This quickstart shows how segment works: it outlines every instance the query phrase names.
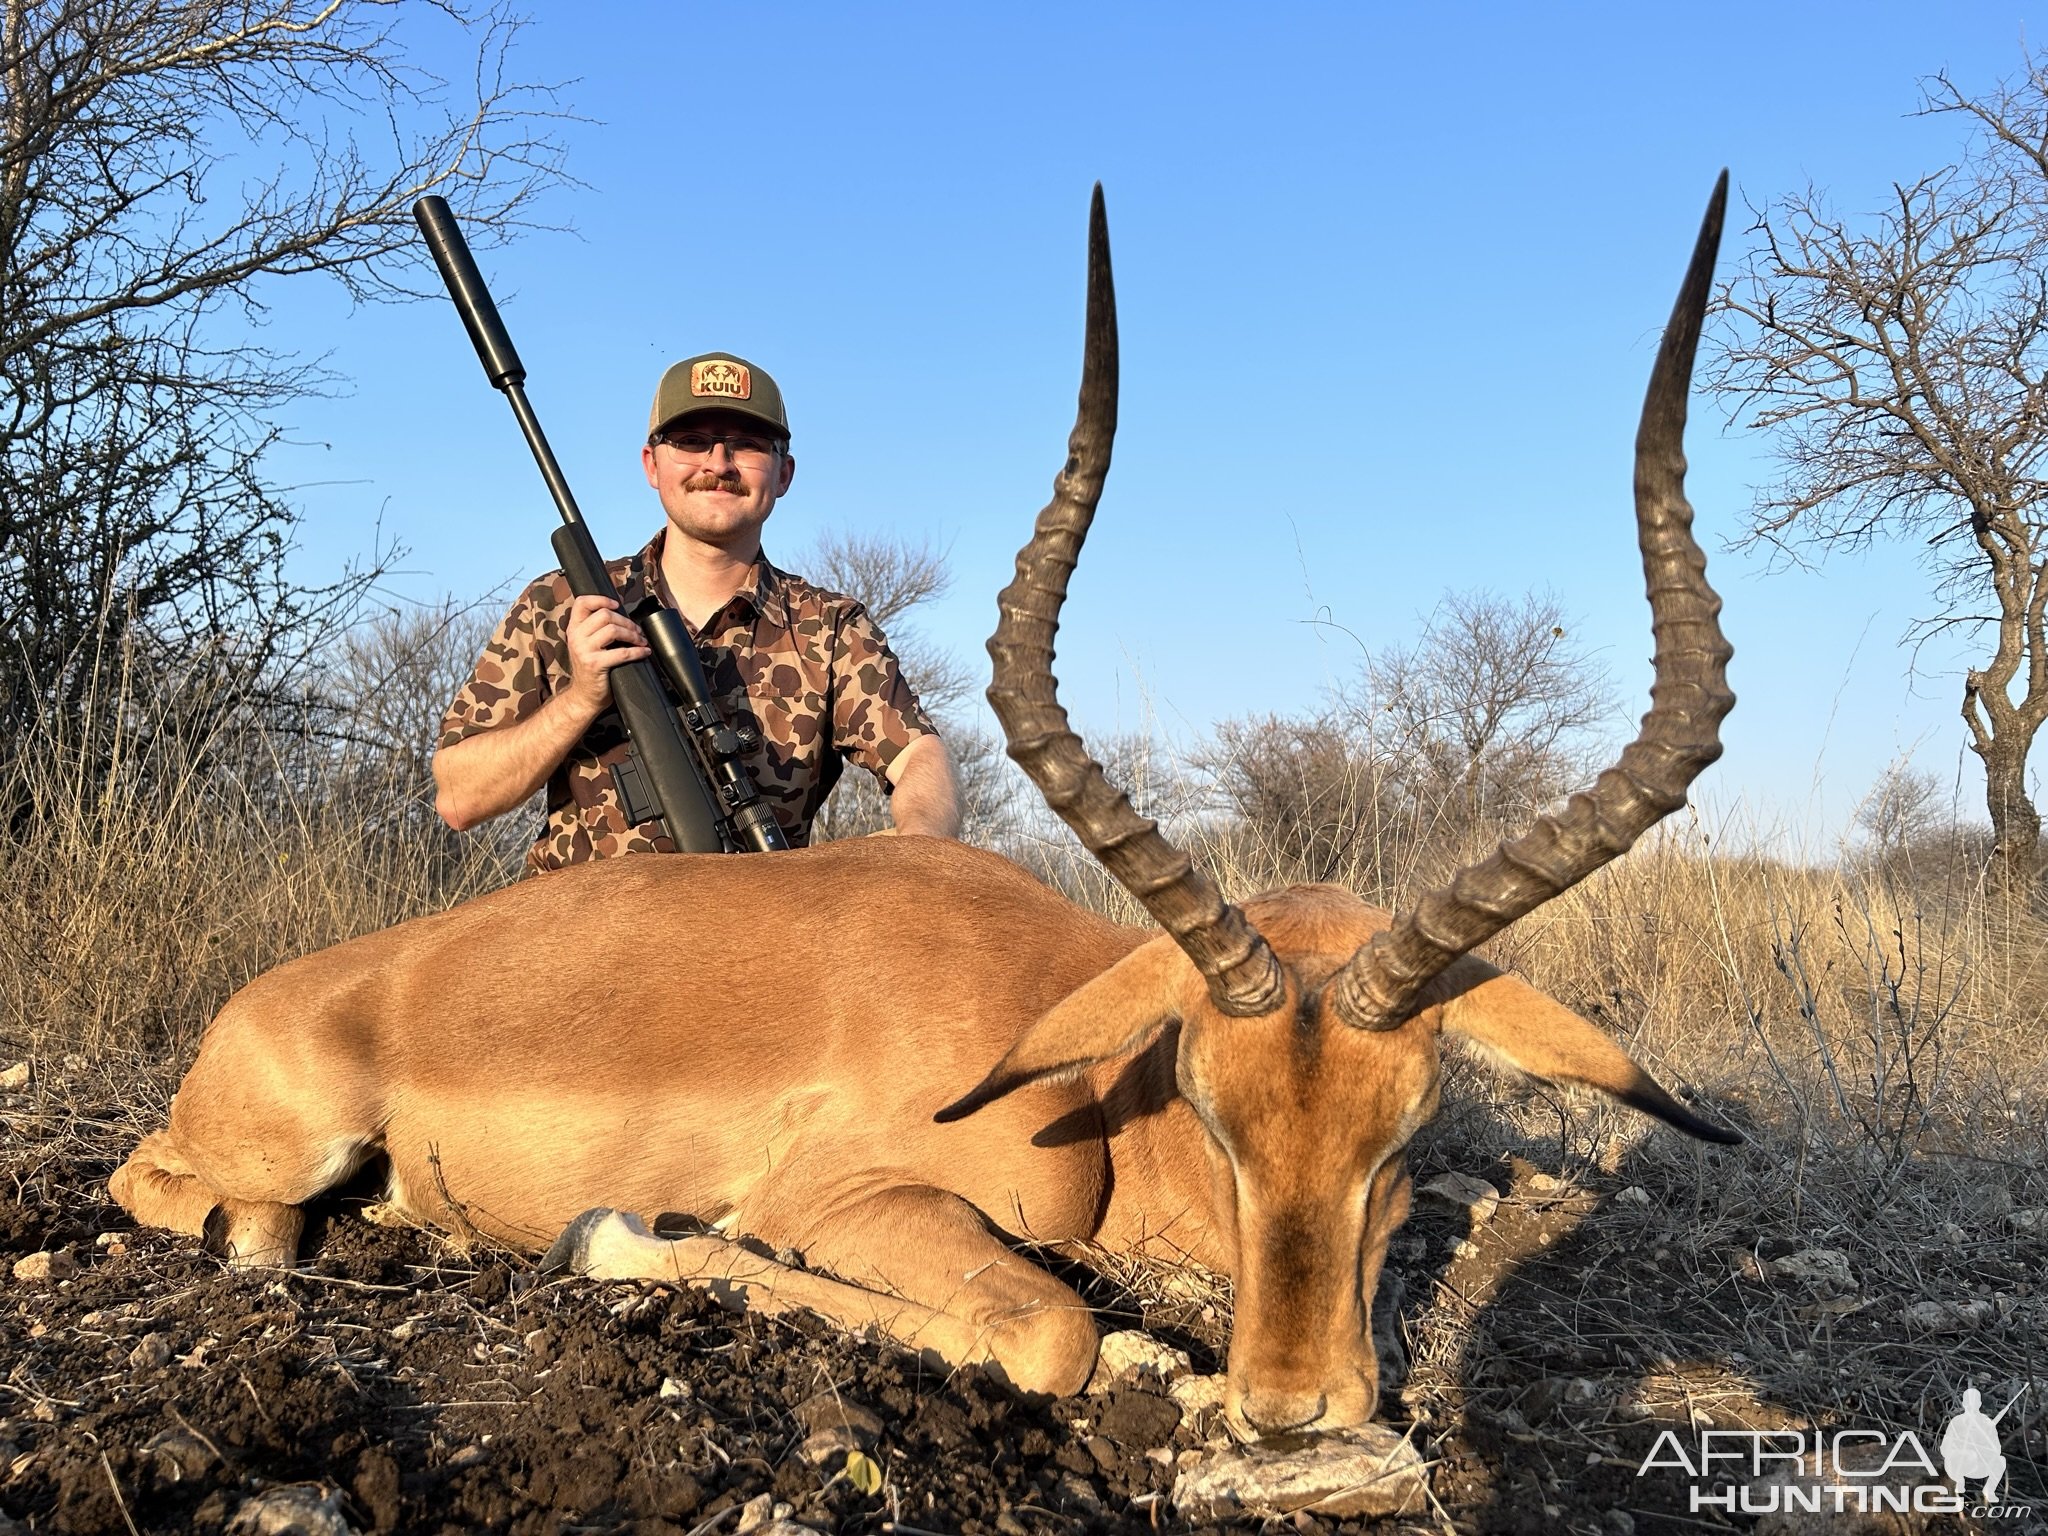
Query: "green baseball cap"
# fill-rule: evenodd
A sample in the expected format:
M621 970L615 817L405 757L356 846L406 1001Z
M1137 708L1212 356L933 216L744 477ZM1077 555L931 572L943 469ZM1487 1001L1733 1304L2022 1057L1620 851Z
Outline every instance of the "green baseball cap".
M790 433L780 388L765 371L731 354L715 351L678 361L665 371L657 388L649 418L649 435L684 417L701 412L715 411L750 417L773 429L775 435L786 440Z

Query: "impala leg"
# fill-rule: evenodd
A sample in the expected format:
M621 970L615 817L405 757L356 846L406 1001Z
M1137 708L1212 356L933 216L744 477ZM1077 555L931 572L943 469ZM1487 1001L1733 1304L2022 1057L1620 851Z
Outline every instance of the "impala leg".
M542 1266L605 1279L641 1279L691 1285L707 1291L724 1306L773 1314L806 1309L850 1330L876 1328L916 1351L931 1350L951 1366L992 1366L1022 1390L1064 1395L1080 1390L1093 1368L1098 1339L1091 1316L1075 1292L999 1243L970 1205L938 1190L897 1190L864 1201L810 1230L807 1261L869 1283L791 1268L718 1236L658 1239L636 1215L596 1209L573 1221L542 1260ZM871 1245L885 1232L891 1251L917 1255L916 1273L900 1276L873 1261L859 1241ZM908 1220L911 1232L884 1225Z
M295 1204L226 1198L195 1171L168 1131L147 1135L109 1181L110 1193L138 1222L202 1238L207 1248L242 1266L282 1266L292 1264L304 1226L304 1214Z
M851 1331L874 1327L914 1349L930 1349L950 1363L964 1363L974 1344L973 1331L938 1310L777 1262L733 1241L710 1234L668 1239L652 1235L638 1215L599 1207L576 1218L539 1261L543 1272L566 1271L596 1279L652 1281L690 1286L703 1291L727 1309L773 1315L809 1310Z
M1014 1250L995 1234L979 1210L956 1194L929 1186L902 1186L870 1196L806 1227L800 1243L807 1261L871 1290L902 1297L944 1314L972 1339L971 1348L950 1360L994 1366L1018 1389L1064 1397L1080 1391L1093 1371L1100 1339L1091 1311L1074 1290Z

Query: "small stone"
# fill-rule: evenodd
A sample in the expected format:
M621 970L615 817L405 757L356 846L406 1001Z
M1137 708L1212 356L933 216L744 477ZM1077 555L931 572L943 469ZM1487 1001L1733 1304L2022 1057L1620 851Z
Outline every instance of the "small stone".
M459 1448L447 1459L446 1466L453 1471L480 1464L484 1459L484 1452L480 1445L470 1444Z
M1617 1192L1614 1198L1615 1203L1635 1207L1648 1207L1652 1202L1652 1198L1645 1187L1637 1185L1631 1185Z
M1574 1378L1567 1384L1564 1395L1566 1402L1580 1404L1590 1403L1598 1400L1602 1394L1600 1384L1589 1378Z
M1063 1508L1093 1518L1099 1518L1104 1514L1105 1508L1099 1496L1088 1482L1073 1472L1063 1472L1055 1485L1055 1497Z
M1184 1376L1168 1387L1168 1395L1180 1406L1187 1417L1191 1418L1206 1409L1222 1407L1226 1395L1227 1379L1224 1374Z
M1528 1187L1532 1192L1540 1194L1554 1194L1563 1190L1565 1186L1560 1179L1547 1173L1536 1173L1529 1178Z
M1616 1509L1607 1511L1604 1517L1605 1523L1620 1536L1633 1536L1636 1529L1636 1523L1632 1515L1626 1511Z
M1835 1249L1815 1248L1800 1251L1772 1261L1767 1271L1774 1276L1794 1279L1825 1293L1840 1295L1856 1291L1857 1278L1846 1253Z
M1451 1245L1449 1250L1454 1258L1467 1259L1477 1257L1481 1251L1478 1245L1466 1239L1456 1239Z
M1299 1510L1335 1517L1421 1513L1428 1491L1425 1462L1406 1438L1383 1426L1371 1424L1319 1436L1290 1450L1258 1445L1223 1448L1184 1468L1175 1479L1172 1502L1184 1516L1195 1520L1283 1517Z
M31 1079L31 1066L26 1059L0 1069L0 1091L17 1091L27 1087Z
M2048 1235L2048 1208L2030 1208L2010 1211L2004 1219L2007 1225L2015 1231L2026 1234Z
M688 1384L673 1377L664 1377L659 1389L659 1396L662 1400L669 1401L687 1400L693 1396L693 1390Z
M419 1319L407 1318L395 1325L390 1331L391 1337L398 1342L410 1342L420 1331Z
M1900 1316L1908 1322L1925 1331L1940 1334L1954 1334L1972 1331L1992 1321L1998 1314L1998 1308L1990 1298L1977 1297L1960 1302L1923 1301L1901 1309Z
M744 1502L735 1528L735 1536L744 1536L767 1525L773 1517L774 1501L772 1494L764 1493Z
M799 1454L809 1464L820 1467L827 1466L837 1459L858 1452L861 1446L851 1432L842 1426L830 1426L813 1432L805 1437L799 1447Z
M1418 1193L1446 1204L1467 1210L1473 1227L1485 1224L1496 1213L1500 1199L1498 1190L1485 1180L1457 1172L1447 1172L1433 1177L1418 1188Z
M166 1430L153 1437L142 1449L145 1456L154 1458L156 1474L164 1483L175 1483L196 1478L204 1474L217 1459L213 1451L203 1440L185 1430Z
M156 1369L167 1365L173 1356L174 1349L169 1336L161 1332L151 1332L144 1335L128 1354L128 1364L133 1369L139 1371Z
M1149 1379L1161 1384L1169 1383L1189 1373L1193 1367L1187 1354L1137 1330L1118 1330L1106 1334L1101 1340L1095 1369L1086 1390L1099 1392L1121 1378Z
M308 1486L290 1486L273 1489L244 1500L227 1526L229 1531L247 1536L357 1536L353 1528L337 1509L342 1496L338 1489L323 1496Z
M61 1249L36 1252L16 1260L11 1269L15 1280L23 1283L54 1282L72 1279L79 1272L76 1260L69 1247Z
M807 1399L795 1408L794 1413L798 1421L811 1436L832 1432L843 1441L845 1449L871 1450L880 1440L883 1430L882 1420L870 1410L833 1392L824 1392Z

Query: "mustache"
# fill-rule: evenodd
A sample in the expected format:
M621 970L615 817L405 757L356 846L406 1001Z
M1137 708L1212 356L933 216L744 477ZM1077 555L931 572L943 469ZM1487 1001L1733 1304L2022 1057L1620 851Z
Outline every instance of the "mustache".
M726 475L720 475L704 468L692 474L683 483L683 491L705 491L726 490L737 491L741 484L741 478L736 470Z

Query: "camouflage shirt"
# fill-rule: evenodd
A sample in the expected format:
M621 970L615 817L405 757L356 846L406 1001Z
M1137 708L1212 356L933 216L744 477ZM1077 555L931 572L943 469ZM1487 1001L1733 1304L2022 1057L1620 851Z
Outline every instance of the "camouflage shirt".
M730 724L753 727L759 744L743 757L745 767L794 847L806 844L813 819L849 757L889 784L884 771L915 739L935 732L884 638L861 604L780 570L762 556L750 582L694 633L717 704ZM444 718L437 748L524 718L571 681L564 630L573 598L566 576L557 570L535 580L507 612ZM536 871L623 853L674 851L656 823L628 824L610 770L629 750L617 712L604 713L547 783L547 815L527 860ZM641 553L608 563L624 609L630 611L656 581L665 528ZM667 591L657 588L658 599L673 607Z

